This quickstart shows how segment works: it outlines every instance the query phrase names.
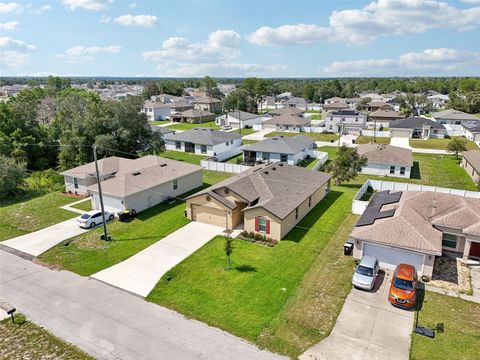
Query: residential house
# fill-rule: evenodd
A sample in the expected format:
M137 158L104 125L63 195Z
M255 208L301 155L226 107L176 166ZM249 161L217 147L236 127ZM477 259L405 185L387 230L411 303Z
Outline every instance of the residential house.
M391 137L412 138L419 138L423 139L434 138L444 138L446 134L446 129L443 125L438 122L426 118L420 117L408 117L408 118L396 120L390 123L390 127Z
M308 110L308 107L311 102L308 100L304 98L296 97L292 97L285 101L284 103L286 107L291 107L304 110Z
M480 119L474 115L470 114L460 111L452 109L442 111L433 113L432 115L435 120L441 124L450 126L454 128L459 129L462 124L468 122L477 121L480 125Z
M337 97L333 97L324 100L324 105L327 105L337 103L345 103L345 99L343 98Z
M216 114L221 112L223 104L221 100L209 97L204 97L202 98L197 98L194 102L194 108L199 110L208 111L212 113L216 113Z
M357 150L360 155L365 156L368 160L367 166L363 167L361 172L367 174L383 176L410 178L413 163L412 150L385 144L368 143L357 146Z
M355 134L360 135L362 129L366 129L367 114L354 110L338 110L327 114L325 120L325 130L328 132L332 132L346 134Z
M435 109L438 109L445 108L446 105L449 100L449 95L439 94L435 94L433 95L427 96L427 100L429 100L432 104Z
M171 112L171 108L169 104L165 104L161 102L157 102L149 100L146 100L143 107L141 111L142 113L146 114L148 121L156 121L169 119Z
M407 263L415 266L420 275L432 276L435 258L443 254L455 257L459 257L466 261L480 258L480 199L476 199L438 192L407 191L391 193L387 190L375 194L350 235L350 239L354 242L354 258L359 260L363 256L372 256L378 259L381 265L387 268L392 268L401 263Z
M231 126L234 128L245 128L246 126L251 127L254 125L262 123L263 117L262 115L250 113L242 111L232 111L220 116L215 119L216 124L222 126Z
M480 144L480 121L467 121L469 122L465 122L461 125L463 129L462 134L464 136L469 140L474 141L478 144Z
M206 155L212 157L241 146L242 142L240 134L233 132L228 132L218 131L206 128L196 128L179 133L171 134L166 134L164 137L165 145L167 150L172 150L193 153L201 155Z
M377 110L368 114L368 119L369 125L376 126L377 130L379 127L384 127L388 128L391 122L405 117L401 112L390 110Z
M465 170L477 184L480 180L480 151L478 150L471 150L469 151L463 152L463 158L462 163L461 163Z
M248 232L258 233L276 240L281 240L306 215L325 197L330 188L330 174L281 163L269 163L253 168L214 185L187 198L186 210L187 216L190 220L208 223L224 227L228 229L241 228Z
M242 149L244 162L253 165L257 163L268 162L275 162L280 161L294 166L306 158L311 156L316 142L308 136L298 135L294 137L275 136L247 146Z
M178 113L181 112L192 109L194 109L194 108L193 104L185 100L178 100L170 103L169 103L171 110L172 114Z
M305 131L305 127L310 125L310 120L302 117L289 115L282 115L280 116L275 116L263 122L263 129L269 129L282 132L301 132Z
M150 125L152 132L155 132L160 134L162 138L166 134L172 133L173 135L175 132L175 130L170 127L166 126Z
M196 109L190 109L171 115L171 119L173 122L177 122L197 124L212 121L215 119L215 114L210 112Z
M269 111L268 114L275 117L276 116L288 115L297 116L303 116L304 112L304 110L292 107L284 107L286 108L281 108Z
M326 102L323 106L323 110L328 111L326 112L341 110L350 109L350 106L346 103L342 101L343 102L338 102L326 104Z
M393 106L386 102L382 101L372 101L368 103L367 102L365 109L370 112L373 112L378 110L382 110L386 111L393 110Z

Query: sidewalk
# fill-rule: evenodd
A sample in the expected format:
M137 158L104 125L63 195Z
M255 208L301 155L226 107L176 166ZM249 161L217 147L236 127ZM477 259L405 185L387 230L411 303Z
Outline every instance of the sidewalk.
M87 201L91 201L92 200L88 197L86 198L60 207L62 209L80 214L84 214L86 211L81 210L73 207L71 206L76 205Z

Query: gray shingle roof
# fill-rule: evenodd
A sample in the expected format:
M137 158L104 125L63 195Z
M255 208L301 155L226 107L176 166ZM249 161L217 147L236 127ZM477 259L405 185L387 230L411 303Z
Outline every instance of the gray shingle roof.
M478 118L475 116L464 112L452 109L448 109L443 111L437 112L432 114L435 119L452 120L474 121L480 122L480 118Z
M465 159L473 168L477 173L480 173L480 151L478 150L469 150L471 151L463 152L463 154L462 154Z
M413 166L412 150L393 146L385 144L379 144L372 143L368 144L359 145L357 148L358 154L368 157L368 163L383 164L394 165L409 166Z
M258 142L248 146L243 149L244 151L267 152L274 153L291 154L293 155L298 153L315 143L315 141L309 137L303 135L299 135L294 137L290 137L278 136Z
M164 126L152 125L151 123L150 127L153 133L154 132L158 132L162 135L164 135L168 133L174 133L175 131L175 130L168 127L169 126Z
M243 137L239 133L218 131L206 128L197 128L189 130L180 133L172 134L166 134L164 137L165 140L169 140L186 142L190 142L195 144L206 145L215 145L223 143L232 140L237 139Z
M480 121L468 121L462 123L462 126L467 129L471 132L473 133L480 132Z
M178 117L195 118L209 116L215 115L214 114L208 111L201 110L197 109L189 109L184 111L183 111L178 114L175 114L171 116L174 117Z
M275 116L272 118L265 121L264 120L264 124L272 124L287 125L291 125L306 126L310 125L310 120L302 117L285 114L279 116Z
M435 121L426 118L420 117L408 117L408 118L396 120L390 123L390 128L398 128L413 129L420 128L424 125L429 125L436 129L445 129L445 127L441 124Z
M270 114L275 116L279 116L287 114L290 115L300 115L304 113L304 110L292 107L286 107L284 108L283 108L272 110L269 111Z
M230 116L241 120L246 120L258 118L262 116L263 115L255 114L243 111L231 111L226 113L229 118Z

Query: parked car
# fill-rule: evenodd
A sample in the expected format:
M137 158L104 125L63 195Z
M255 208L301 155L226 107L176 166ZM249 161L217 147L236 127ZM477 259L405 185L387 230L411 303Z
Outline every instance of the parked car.
M416 302L417 288L417 274L414 266L407 264L399 264L396 268L392 278L388 299L391 304L406 308L413 308Z
M92 228L102 223L103 220L102 217L101 211L97 210L94 210L87 212L77 218L77 222L80 227L85 228ZM115 216L113 215L115 214L105 211L105 216L106 220L113 220Z
M356 268L352 279L352 283L354 287L366 290L371 290L374 288L375 284L379 271L379 263L377 259L373 257L369 256L363 256Z

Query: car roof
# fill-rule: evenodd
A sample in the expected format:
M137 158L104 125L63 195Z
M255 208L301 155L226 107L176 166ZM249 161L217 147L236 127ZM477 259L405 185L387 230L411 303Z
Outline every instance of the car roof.
M98 213L102 213L101 212L100 210L92 210L85 213L89 215L94 215Z
M415 267L409 264L399 264L396 270L397 278L401 278L399 279L414 281Z
M377 259L371 256L363 256L359 264L360 265L367 267L372 268L374 267L377 260Z

